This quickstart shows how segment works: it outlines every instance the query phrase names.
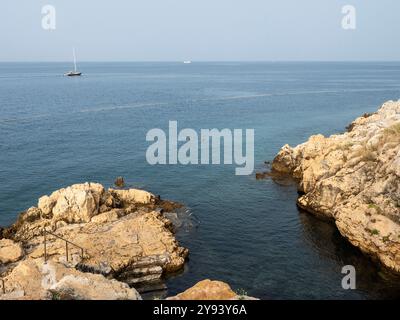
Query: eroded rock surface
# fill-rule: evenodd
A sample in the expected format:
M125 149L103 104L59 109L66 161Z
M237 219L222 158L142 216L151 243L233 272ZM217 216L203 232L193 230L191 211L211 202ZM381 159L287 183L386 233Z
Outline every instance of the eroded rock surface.
M68 300L142 300L139 294L135 289L131 288L126 284L115 280L109 280L104 277L105 276L86 273L78 275L65 275L62 279L48 289L53 299Z
M277 173L290 175L299 181L299 190L303 194L298 200L298 205L302 208L321 217L329 218L334 220L341 234L364 252L377 259L390 269L400 273L400 102L388 101L376 113L363 115L355 120L348 128L348 132L328 137L321 135L312 136L308 141L293 148L287 145L284 146L273 161L272 170Z
M24 253L22 246L20 244L8 239L1 239L0 242L0 263L5 264L15 262L22 258L22 257Z
M35 259L27 258L21 262L4 278L6 294L0 295L0 299L12 299L47 300L51 299L88 300L140 300L140 296L135 289L131 288L126 284L115 280L106 279L104 276L81 272L73 268L69 268L62 264L52 261L45 263L43 259Z
M132 298L132 294L109 280L113 278L134 286L159 281L165 273L177 271L183 267L188 253L187 249L180 247L174 236L172 223L163 214L164 203L171 204L148 192L136 189L118 190L110 189L106 191L102 185L95 183L76 184L54 192L49 196L40 197L37 207L32 207L20 215L16 223L10 227L3 229L0 242L0 260L3 264L20 260L19 264L14 263L2 270L9 288L7 295L17 292L25 292L23 297L46 298L51 286L44 291L39 288L41 282L30 284L19 279L14 281L14 274L20 272L22 277L39 279L43 272L45 256L48 261L47 268L52 265L56 265L58 270L70 270L52 282L51 291L62 298L70 297L75 298L128 299ZM100 288L108 288L106 293L101 296L85 289L84 284L93 282ZM63 239L68 240L68 256L66 252L66 243ZM46 252L44 244L44 234L46 234ZM12 286L14 282L25 284ZM99 274L102 278L97 277L93 278L94 274ZM26 288L33 286L37 286L31 290ZM84 273L85 277L75 272ZM38 289L36 296L33 294Z
M181 293L175 296L167 298L167 300L255 300L257 299L240 294L234 292L229 285L224 282L206 279L197 283L192 287Z

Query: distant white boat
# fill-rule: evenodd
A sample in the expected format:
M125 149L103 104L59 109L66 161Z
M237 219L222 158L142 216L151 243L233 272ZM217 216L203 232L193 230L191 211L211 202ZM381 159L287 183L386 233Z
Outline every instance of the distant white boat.
M82 74L82 73L77 71L76 58L75 50L73 47L73 54L74 70L72 71L70 71L64 74L66 76L81 76Z
M189 60L186 61L183 61L184 64L190 64L193 62Z

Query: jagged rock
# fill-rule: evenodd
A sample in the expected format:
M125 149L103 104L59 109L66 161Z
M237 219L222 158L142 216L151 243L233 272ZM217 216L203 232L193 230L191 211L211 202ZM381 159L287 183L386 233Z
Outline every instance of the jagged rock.
M155 203L156 199L155 195L149 192L143 190L135 189L121 190L109 189L109 191L112 195L126 204L133 203L147 204L151 204Z
M6 294L0 294L0 300L11 299L47 300L50 299L83 299L87 300L104 299L123 299L136 300L141 299L136 290L130 288L125 284L114 280L110 280L101 275L96 275L88 273L83 273L75 269L66 267L62 264L51 261L44 263L43 259L28 259L22 261L4 278L5 284Z
M66 275L57 283L51 286L49 290L53 299L66 300L141 300L140 296L136 290L131 288L127 284L114 280L109 280L104 277L105 276L86 273L79 275Z
M183 292L175 296L167 298L167 300L257 300L257 299L243 295L239 295L233 291L229 285L223 282L219 281L212 281L207 279L197 283L197 284Z
M52 211L56 203L56 199L52 199L52 198L46 195L39 198L38 203L38 209L42 212L42 216L45 218L51 218Z
M164 212L173 212L183 207L183 205L179 203L166 200L159 200L157 204L161 207Z
M52 220L55 221L63 220L69 223L74 223L89 222L92 217L98 213L100 203L105 191L103 186L97 183L88 183L84 184L76 184L66 188L54 192L49 196L45 196L39 199L38 208L46 215L52 215Z
M117 177L114 183L115 186L121 188L123 188L125 186L125 182L123 177Z
M165 273L177 271L183 267L188 253L187 249L180 247L174 236L172 229L172 223L162 214L161 210L155 210L159 199L149 192L135 189L125 190L113 190L105 191L101 185L93 183L87 183L73 186L53 192L50 196L42 197L39 203L39 208L31 208L21 215L15 224L1 232L10 239L1 241L13 243L11 239L25 247L25 259L34 263L45 260L44 234L46 234L46 256L49 262L69 268L75 268L85 272L106 275L130 284L143 284L147 282L160 281ZM18 268L13 266L7 268L7 272L24 269L24 264ZM38 272L34 273L35 268L30 266L32 277L39 276ZM68 256L65 240L68 240ZM25 290L25 286L21 286L20 290ZM29 292L23 296L31 296ZM102 207L104 212L100 211Z
M388 101L376 113L361 116L348 127L348 132L328 137L318 135L310 137L309 141L293 148L287 145L283 147L274 160L272 167L273 171L291 175L299 181L299 189L303 194L298 200L298 205L302 208L321 217L333 219L341 234L364 252L379 260L386 266L395 271L400 272L400 118L400 102Z
M0 242L0 262L4 264L15 262L22 258L24 254L23 248L20 244L8 239L1 239Z
M94 219L99 221L112 220L116 213L121 216L117 211L109 213L113 209L126 209L124 214L133 212L137 210L137 206L149 206L149 209L154 209L156 202L160 200L154 195L146 191L137 189L117 190L109 189L107 192L102 185L97 183L87 183L83 184L77 184L55 191L49 196L44 196L39 199L38 204L38 208L33 207L22 213L15 224L8 228L6 228L2 231L3 237L10 238L21 241L25 241L43 234L43 229L45 228L50 231L54 231L67 224L82 223L87 223ZM107 213L101 217L95 218L97 215Z
M127 270L135 269L137 263L143 260L148 261L152 260L147 266L162 266L162 272L173 272L182 268L188 251L180 247L168 227L170 222L165 219L159 212L143 212L130 214L117 220L93 222L82 225L68 225L57 230L57 235L67 239L73 239L74 243L85 249L85 259L76 263L84 263L86 270L99 270L104 269L104 265L108 265L112 274L119 278ZM47 253L49 257L58 261L65 256L65 243L60 239L49 236L47 244ZM28 255L33 258L39 258L44 256L43 239L39 237L25 242L30 249ZM80 256L80 249L70 246L70 255Z

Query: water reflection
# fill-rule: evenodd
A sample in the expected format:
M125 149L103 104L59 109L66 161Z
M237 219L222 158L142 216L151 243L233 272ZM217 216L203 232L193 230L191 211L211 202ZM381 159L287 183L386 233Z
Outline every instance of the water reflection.
M299 208L299 218L301 222L303 240L305 244L313 248L321 259L327 259L333 261L335 270L339 273L344 265L353 265L357 273L357 291L361 291L365 293L373 293L373 297L368 294L371 298L384 299L396 299L400 298L400 277L394 274L376 262L372 261L369 257L363 254L360 250L353 246L341 235L333 222L321 220Z

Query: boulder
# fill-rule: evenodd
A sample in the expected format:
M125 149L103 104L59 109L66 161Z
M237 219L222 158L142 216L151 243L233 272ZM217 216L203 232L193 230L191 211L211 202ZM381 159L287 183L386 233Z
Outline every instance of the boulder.
M103 196L105 191L102 185L95 183L87 183L83 184L77 184L57 191L48 197L46 196L39 199L38 207L46 216L46 212L50 212L47 215L51 213L53 222L61 220L71 223L76 223L89 222L92 217L99 213L100 201Z
M119 190L113 189L109 189L109 191L112 195L126 204L133 203L147 204L151 204L155 203L156 199L155 195L149 192L143 190L135 189Z
M38 300L47 299L51 298L48 294L47 289L50 285L56 282L58 278L63 276L66 272L66 268L59 264L50 263L46 265L43 260L29 259L25 259L18 263L16 267L4 278L6 295L0 295L0 299L12 299L16 298L21 299Z
M97 275L81 272L73 268L69 268L62 264L52 261L45 263L43 259L35 259L27 258L19 263L4 279L6 294L0 294L0 300L14 299L35 300L64 299L95 300L101 299L128 300L137 300L141 299L137 291L129 287L124 283L119 282L115 280L110 280L101 275Z
M208 279L196 283L197 284L183 292L175 296L167 298L167 300L231 300L237 298L237 294L233 291L229 285L223 282L219 281L212 281Z
M0 242L0 262L4 264L16 262L22 258L24 254L24 250L20 244L8 239L1 239Z
M63 300L142 300L139 294L135 289L131 288L126 284L115 280L107 280L104 276L87 273L79 275L66 275L61 280L50 287L49 292L51 293L52 299Z
M42 213L44 217L48 217L51 218L52 211L57 201L56 200L56 199L50 197L46 195L39 198L38 203L38 208Z

